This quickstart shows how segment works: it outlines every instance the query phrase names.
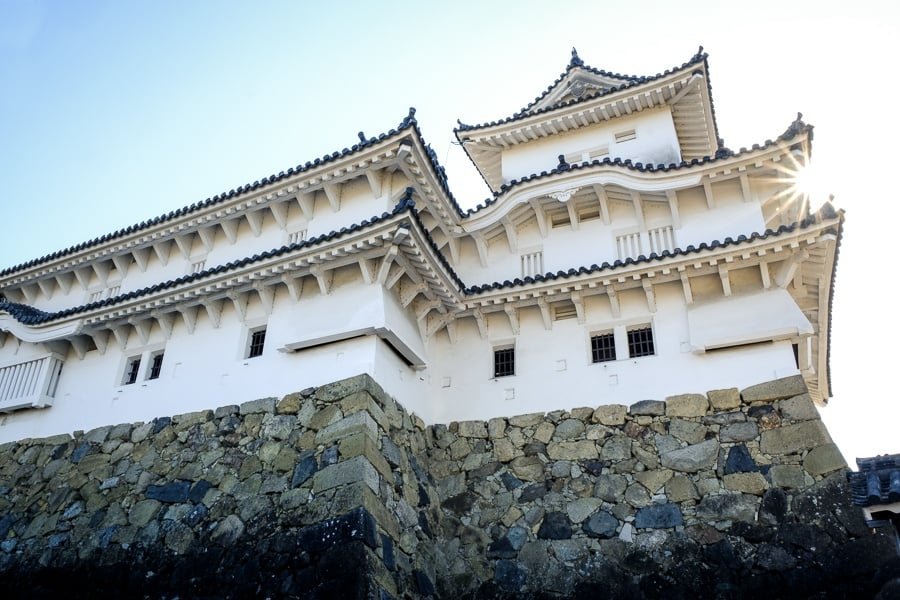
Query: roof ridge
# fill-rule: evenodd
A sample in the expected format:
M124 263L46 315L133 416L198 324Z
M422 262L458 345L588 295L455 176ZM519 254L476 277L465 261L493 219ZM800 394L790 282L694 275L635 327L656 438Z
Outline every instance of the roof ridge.
M211 206L320 166L327 164L392 137L411 127L416 129L421 137L415 117L416 108L410 107L409 111L397 127L366 139L362 131L357 134L360 139L359 143L325 155L249 183L169 212L96 237L92 239L0 270L0 277L6 276L128 235Z
M464 218L467 218L497 203L503 194L518 186L535 180L569 171L601 166L623 167L629 170L640 172L666 172L703 165L769 148L790 140L804 133L809 133L811 141L813 126L804 122L800 119L802 115L798 112L798 118L793 121L783 133L773 140L769 138L762 143L754 143L750 148L742 147L736 152L724 146L718 149L714 156L707 156L677 163L659 164L635 162L630 159L612 158L607 157L579 163L567 163L562 155L558 156L559 163L552 169L530 174L502 184L493 196L466 211Z

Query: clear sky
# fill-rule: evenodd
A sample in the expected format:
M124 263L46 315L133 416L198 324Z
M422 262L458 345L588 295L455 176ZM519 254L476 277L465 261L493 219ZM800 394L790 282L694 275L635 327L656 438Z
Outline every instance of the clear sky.
M710 74L720 133L733 150L779 136L799 111L816 127L813 157L822 185L848 214L838 268L832 343L833 400L822 414L847 459L900 451L900 406L892 375L900 331L891 259L896 253L900 212L894 183L896 148L900 135L894 70L900 55L900 5L895 2L659 2L566 1L347 2L105 1L0 0L0 267L13 265L192 203L350 145L360 130L371 136L396 126L413 105L424 133L447 169L453 191L463 206L473 206L489 194L451 136L457 118L472 124L511 115L545 89L565 68L572 45L589 66L646 76L683 63L703 44L710 57Z

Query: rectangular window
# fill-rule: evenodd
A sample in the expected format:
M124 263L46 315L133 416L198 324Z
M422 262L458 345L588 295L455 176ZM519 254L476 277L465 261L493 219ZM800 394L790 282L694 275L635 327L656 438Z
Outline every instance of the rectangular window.
M629 353L631 358L655 355L653 336L651 327L642 327L628 330L627 334Z
M563 301L552 304L553 310L553 317L555 321L576 318L577 316L577 310L575 304L571 301Z
M204 270L206 261L205 259L191 263L190 272L191 274L195 274L200 272Z
M509 348L495 349L494 354L494 377L502 377L515 375L515 349L511 347Z
M633 129L625 131L619 132L614 134L615 140L618 144L622 142L636 139L636 131Z
M249 358L257 357L262 355L264 347L266 334L266 329L263 328L252 332L250 338L248 357Z
M137 380L141 362L141 357L137 356L128 360L123 383L126 385L134 384Z
M288 244L298 244L304 241L306 236L306 230L304 229L290 233L288 237Z
M543 254L542 250L523 254L520 256L521 270L521 276L523 277L532 276L544 273Z
M615 338L613 333L598 334L591 337L591 354L593 363L612 361L616 360Z
M151 365L149 374L148 379L157 379L160 377L164 354L161 352L151 356Z

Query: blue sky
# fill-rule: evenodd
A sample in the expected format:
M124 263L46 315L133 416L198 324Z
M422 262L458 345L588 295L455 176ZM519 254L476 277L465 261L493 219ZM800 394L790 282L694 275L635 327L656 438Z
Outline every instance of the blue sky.
M835 297L832 365L835 397L824 415L847 458L900 451L892 425L900 414L892 401L893 343L899 338L892 293L887 293L887 257L893 255L898 210L890 180L900 125L893 104L896 95L890 78L898 56L898 9L890 2L800 2L704 3L578 1L551 3L546 1L425 3L393 1L367 2L82 1L0 0L0 266L9 266L178 208L353 144L360 130L371 136L397 125L412 105L425 135L447 168L452 189L464 207L485 199L487 190L451 138L457 117L473 124L510 115L535 97L565 68L572 45L591 66L633 74L653 74L686 61L702 43L710 54L711 79L721 135L733 149L778 136L800 110L816 128L813 159L848 216Z

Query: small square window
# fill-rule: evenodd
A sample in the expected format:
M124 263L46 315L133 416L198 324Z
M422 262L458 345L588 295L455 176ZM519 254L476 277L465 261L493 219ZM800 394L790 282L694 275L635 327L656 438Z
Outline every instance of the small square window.
M160 378L163 359L164 355L162 351L151 356L151 362L150 371L148 377L151 380Z
M515 375L515 349L511 347L509 348L495 349L494 354L494 377L498 377L511 376Z
M616 360L615 338L613 333L598 334L591 337L591 354L593 363L612 361Z
M638 357L655 355L653 335L651 327L642 327L629 330L627 333L629 352L630 357L634 358Z
M141 358L139 355L128 360L123 380L124 385L134 384L137 380L140 368Z
M251 332L248 353L248 358L262 356L265 343L266 333L266 329L264 328Z

